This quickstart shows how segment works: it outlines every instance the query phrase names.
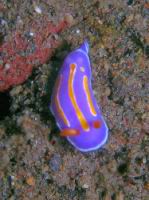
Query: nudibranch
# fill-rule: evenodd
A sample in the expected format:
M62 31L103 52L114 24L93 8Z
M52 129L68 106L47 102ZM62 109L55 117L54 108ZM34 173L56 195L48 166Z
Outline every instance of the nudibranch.
M108 128L100 110L95 99L91 85L91 67L89 57L88 55L89 47L87 40L86 39L80 47L73 51L66 57L58 75L53 91L51 100L50 109L56 120L56 122L60 130L60 135L66 137L69 142L76 148L81 151L84 152L95 150L101 147L106 143L108 136Z

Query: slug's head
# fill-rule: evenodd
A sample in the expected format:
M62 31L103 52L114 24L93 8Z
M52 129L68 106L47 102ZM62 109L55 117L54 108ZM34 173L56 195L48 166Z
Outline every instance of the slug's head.
M89 45L87 40L85 40L80 46L80 47L68 54L64 61L63 68L62 66L62 71L67 71L71 64L73 63L77 66L78 72L79 70L80 68L81 70L84 68L86 70L82 70L85 72L88 74L91 74L90 61L88 54L89 52Z

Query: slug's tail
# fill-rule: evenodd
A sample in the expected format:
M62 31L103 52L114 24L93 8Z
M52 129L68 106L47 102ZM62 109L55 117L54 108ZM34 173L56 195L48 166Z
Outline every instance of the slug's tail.
M88 54L89 50L89 46L88 41L86 38L82 44L81 43L80 49L81 49Z

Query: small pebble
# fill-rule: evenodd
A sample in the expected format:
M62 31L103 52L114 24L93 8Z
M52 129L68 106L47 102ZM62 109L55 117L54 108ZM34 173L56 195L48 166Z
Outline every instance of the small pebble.
M31 186L34 186L35 185L35 181L34 177L30 176L32 177L28 177L26 180L26 183Z
M120 200L124 200L124 194L120 191L118 195L117 194L117 199Z
M104 63L104 68L106 71L107 73L109 71L110 67L110 63L106 61Z
M0 20L0 25L7 25L7 21L3 19Z
M111 91L109 87L107 87L105 91L105 95L108 96L111 94Z
M54 154L49 161L49 167L55 172L59 170L62 162L61 156L58 154Z
M79 28L78 30L77 28L76 33L79 34L80 32Z
M35 5L34 7L35 11L39 14L43 13L42 12L41 8L39 6Z
M20 86L17 86L11 90L10 95L11 93L11 96L17 95L21 93L23 90L23 89L22 85L18 85Z
M5 168L5 166L6 168L9 163L9 159L10 161L8 153L5 151L1 151L0 156L1 157L0 168L1 170Z
M33 32L29 32L30 37L31 36L34 36L34 33Z
M98 18L97 21L100 26L101 24L102 26L103 22L102 20Z
M145 8L148 9L149 9L149 2L146 2L144 5Z
M134 14L130 14L127 18L128 19L126 19L128 23L132 21L134 18Z
M84 184L82 187L82 188L87 189L89 188L89 185L88 184Z
M7 71L10 67L10 64L8 63L5 64L5 68Z
M14 180L15 182L15 176L11 175L11 185L14 186L15 184Z
M145 182L144 188L149 191L149 182L147 182L146 184Z
M68 14L66 14L64 18L64 19L69 25L73 25L74 23L74 19L72 15Z
M143 164L146 164L147 162L147 160L145 156L143 159Z
M17 16L17 23L22 24L23 24L23 21L20 16Z
M103 48L99 48L99 57L102 58L107 56L107 53L105 49Z

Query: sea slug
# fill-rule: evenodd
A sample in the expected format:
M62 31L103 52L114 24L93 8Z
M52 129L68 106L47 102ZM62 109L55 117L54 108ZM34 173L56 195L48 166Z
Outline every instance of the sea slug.
M108 136L108 128L100 110L95 99L91 85L91 69L89 57L88 55L89 47L87 40L85 40L83 44L78 48L70 53L65 59L63 64L59 72L52 94L51 98L50 109L56 120L56 122L61 131L60 134L61 136L65 136L70 143L76 148L81 151L84 152L95 150L101 147L106 143Z

